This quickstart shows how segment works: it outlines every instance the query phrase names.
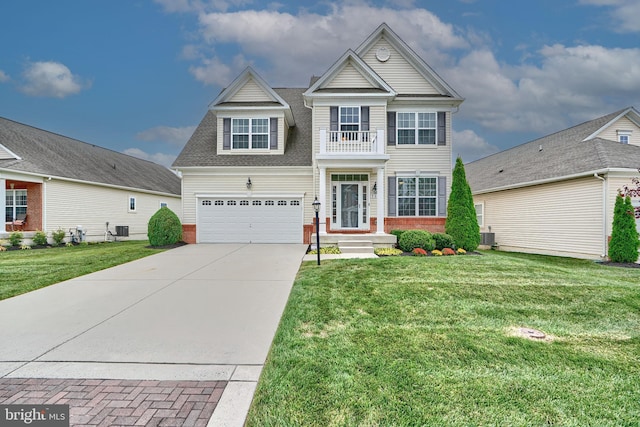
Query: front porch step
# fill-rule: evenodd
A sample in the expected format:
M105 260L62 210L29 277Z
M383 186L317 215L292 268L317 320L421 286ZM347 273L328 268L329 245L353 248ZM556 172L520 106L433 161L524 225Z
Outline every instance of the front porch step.
M374 246L372 241L368 240L338 240L338 247L342 253L374 253Z
M369 242L369 246L376 248L389 247L394 247L397 240L395 235L383 233L343 234L337 233L320 234L320 247L327 246L349 247L354 246L358 247L358 244L350 244L355 241L355 242L362 241ZM311 237L311 245L315 248L316 238L315 232L313 233Z

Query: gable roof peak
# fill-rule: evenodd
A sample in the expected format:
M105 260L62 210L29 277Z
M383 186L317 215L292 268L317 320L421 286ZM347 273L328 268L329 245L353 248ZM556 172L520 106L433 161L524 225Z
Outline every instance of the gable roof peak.
M632 106L631 106L609 114L593 120L594 121L600 121L607 118L606 122L594 132L588 136L584 139L585 141L590 140L597 137L607 128L622 117L626 116L640 127L640 113Z
M449 96L462 102L464 99L450 86L401 38L393 31L389 25L384 22L373 32L365 40L355 51L357 55L361 56L371 48L379 39L383 38L393 46L400 54L406 60L433 86L443 95Z

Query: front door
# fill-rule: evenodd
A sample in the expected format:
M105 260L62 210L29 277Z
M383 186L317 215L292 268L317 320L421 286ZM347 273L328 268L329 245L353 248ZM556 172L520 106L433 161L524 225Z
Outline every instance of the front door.
M338 208L339 212L339 227L343 229L369 229L367 202L367 187L365 184L353 183L339 183L339 204Z

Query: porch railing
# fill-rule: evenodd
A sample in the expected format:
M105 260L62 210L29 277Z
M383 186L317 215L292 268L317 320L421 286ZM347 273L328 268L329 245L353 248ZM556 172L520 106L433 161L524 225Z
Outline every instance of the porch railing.
M320 154L384 154L384 131L328 131L325 129L320 129Z

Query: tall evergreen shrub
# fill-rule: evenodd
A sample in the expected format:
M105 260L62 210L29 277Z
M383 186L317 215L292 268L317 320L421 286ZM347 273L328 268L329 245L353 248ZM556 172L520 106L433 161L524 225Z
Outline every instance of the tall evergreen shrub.
M445 232L453 237L456 246L467 251L474 251L479 246L480 240L480 232L470 187L467 181L462 159L458 156L453 172L452 186L447 208L447 217L445 225Z
M166 206L159 209L150 219L148 225L148 238L151 246L161 246L174 244L180 242L182 238L182 226L180 221L176 214L167 207Z
M636 226L633 207L629 196L625 197L618 193L614 208L614 214L611 239L609 243L609 258L614 262L635 262L638 258L638 249L640 242Z

